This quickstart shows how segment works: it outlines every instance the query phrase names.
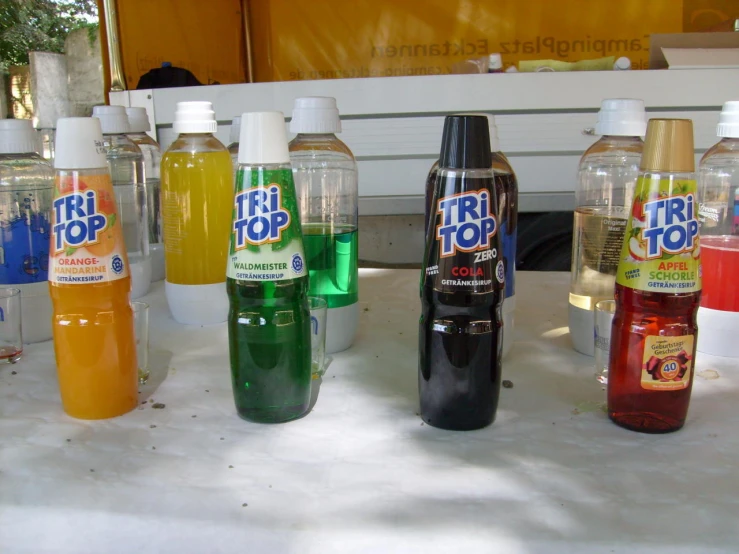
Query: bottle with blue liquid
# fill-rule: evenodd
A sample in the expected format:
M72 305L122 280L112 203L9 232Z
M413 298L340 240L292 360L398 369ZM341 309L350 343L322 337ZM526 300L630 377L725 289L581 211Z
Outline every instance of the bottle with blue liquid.
M53 198L54 173L50 164L38 154L40 143L30 120L0 119L0 286L12 286L21 290L22 319L22 333L24 342L31 343L49 340L52 336L51 324L52 310L48 286L49 246L51 209Z

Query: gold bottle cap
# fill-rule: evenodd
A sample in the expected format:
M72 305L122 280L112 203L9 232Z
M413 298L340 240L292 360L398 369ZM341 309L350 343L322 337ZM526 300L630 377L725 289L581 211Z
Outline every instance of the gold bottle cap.
M644 148L641 160L640 169L645 171L664 172L695 172L695 164L693 130L692 120L686 119L650 119L647 128Z

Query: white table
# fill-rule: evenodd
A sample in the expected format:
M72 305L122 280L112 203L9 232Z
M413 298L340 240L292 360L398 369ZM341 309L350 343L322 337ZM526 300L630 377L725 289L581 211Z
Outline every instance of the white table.
M225 325L187 329L170 319L160 282L150 295L153 377L141 394L148 402L125 416L103 422L76 421L61 412L51 343L28 346L19 364L0 367L0 552L125 553L150 552L327 553L370 552L467 553L722 552L739 550L739 408L739 364L734 360L698 356L697 371L718 370L719 379L696 378L686 428L670 435L650 436L627 431L610 424L602 410L604 393L593 378L592 360L571 350L566 321L568 273L519 273L518 278L516 345L504 364L504 378L513 381L514 389L502 389L497 421L485 430L464 433L438 430L423 424L417 414L417 329L419 309L417 271L363 270L360 277L361 321L359 340L350 351L336 355L323 381L314 410L303 419L282 425L256 425L238 419L232 401ZM152 409L152 401L166 404L164 409Z

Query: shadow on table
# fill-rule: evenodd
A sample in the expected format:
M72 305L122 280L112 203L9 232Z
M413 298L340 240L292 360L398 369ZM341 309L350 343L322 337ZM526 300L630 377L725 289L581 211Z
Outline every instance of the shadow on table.
M506 541L507 548L499 551L569 553L638 551L647 544L660 545L656 551L667 552L673 548L706 552L714 551L682 523L699 509L706 509L706 520L717 528L710 545L724 547L739 539L739 534L726 510L739 492L739 482L732 478L734 465L719 463L733 438L722 421L733 421L736 391L713 390L709 396L693 398L686 428L670 435L647 435L624 430L610 423L601 409L606 395L591 373L589 360L575 373L566 375L556 367L521 366L534 359L533 346L524 342L512 356L510 365L521 369L520 375L504 375L515 383L513 389L502 389L497 421L490 427L475 432L441 431L421 422L401 425L396 457L385 461L385 474L378 483L399 482L403 492L378 507L372 503L321 514L329 520L340 518L345 527L368 525L383 529L425 533L431 530L439 536L468 528L481 540ZM695 473L704 475L699 494L691 501ZM645 522L662 510L660 529ZM716 474L705 475L701 469L708 464ZM570 346L558 337L552 340L558 346ZM417 475L406 468L415 464L419 467Z
M160 349L150 349L149 354L149 362L150 374L149 378L145 384L139 386L139 401L142 402L150 398L167 377L171 360L174 354L170 351Z

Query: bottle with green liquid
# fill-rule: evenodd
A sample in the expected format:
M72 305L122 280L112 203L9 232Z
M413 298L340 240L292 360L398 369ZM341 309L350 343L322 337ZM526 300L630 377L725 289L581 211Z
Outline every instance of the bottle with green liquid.
M325 299L328 306L326 329L326 353L345 351L354 341L358 326L359 307L358 300L358 179L357 166L351 150L335 135L342 130L335 98L325 97L304 97L296 99L289 130L298 134L290 143L289 147L300 211L308 269L310 274L310 295Z
M249 421L269 423L285 422L300 417L308 410L311 390L311 353L310 316L308 300L308 270L306 266L298 207L287 145L284 117L281 112L255 112L243 114L227 271L227 288L230 304L228 327L232 381L235 403L239 416Z

